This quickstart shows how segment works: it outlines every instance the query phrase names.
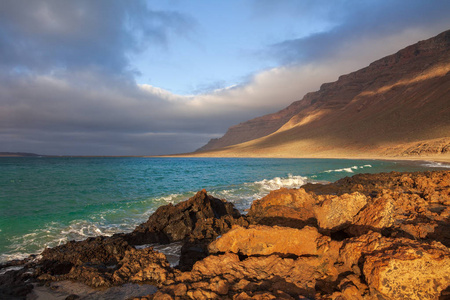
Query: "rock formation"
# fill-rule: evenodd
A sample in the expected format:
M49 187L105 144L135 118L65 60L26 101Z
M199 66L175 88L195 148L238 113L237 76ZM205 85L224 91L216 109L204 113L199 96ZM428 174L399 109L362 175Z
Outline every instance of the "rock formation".
M134 299L366 299L370 300L391 299L450 299L450 171L435 172L360 174L328 184L307 184L299 189L280 189L254 202L246 215L242 215L228 202L212 197L203 190L185 202L161 207L133 232L72 242L44 251L40 259L31 259L21 262L11 262L0 269L21 264L23 269L11 270L0 276L0 298L24 299L33 288L32 283L50 284L55 281L72 280L98 288L120 286L126 283L151 283L158 287L157 293L140 296ZM179 266L171 267L163 254L150 247L136 247L144 243L166 243L175 241L183 242L183 250Z

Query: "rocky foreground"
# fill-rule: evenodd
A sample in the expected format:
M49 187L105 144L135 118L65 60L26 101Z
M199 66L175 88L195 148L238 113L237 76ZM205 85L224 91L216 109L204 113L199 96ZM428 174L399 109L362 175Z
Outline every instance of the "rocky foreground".
M11 262L1 267L0 271L16 264L24 267L19 270L11 270L0 276L0 299L21 299L31 292L33 287L59 281L69 280L85 284L95 288L107 288L132 283L151 283L158 287L158 291L150 295L143 295L134 299L379 299L450 299L450 171L438 172L361 174L329 184L308 184L299 189L280 189L253 203L247 215L241 215L231 203L212 197L204 189L188 200L178 204L160 207L146 222L138 226L132 233L93 238L44 250L40 259ZM177 241L183 242L179 267L172 268L164 255L152 249L135 246L153 243L165 244ZM77 299L79 295L73 294L66 299Z

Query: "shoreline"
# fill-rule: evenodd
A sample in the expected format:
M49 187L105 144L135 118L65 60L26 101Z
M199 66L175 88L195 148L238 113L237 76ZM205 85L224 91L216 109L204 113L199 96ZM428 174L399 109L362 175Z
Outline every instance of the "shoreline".
M433 298L450 295L450 278L444 277L446 268L450 266L450 224L447 219L450 212L450 199L447 191L450 187L450 170L444 171L359 174L327 184L310 183L298 189L278 189L253 202L247 214L241 214L231 202L213 197L203 190L184 202L162 206L132 232L116 234L110 237L96 237L77 242L73 241L45 250L37 261L22 262L23 269L10 271L0 276L0 296L20 290L29 299L63 299L67 296L98 297L119 293L139 299L175 299L180 296L190 299L227 297L231 295L245 299L261 296L283 299L294 299L300 296L317 299L334 299L338 296L350 299L371 299L381 293L385 299L410 298ZM174 267L165 255L148 246L155 243L161 245L180 241L181 254L178 267ZM419 281L413 281L416 264L421 265ZM435 283L435 290L428 290L428 279ZM139 287L130 283L153 284L158 290L149 285ZM394 291L385 288L391 286L399 287ZM415 286L413 290L401 286ZM379 262L390 261L386 265Z
M443 163L450 166L450 154L445 157L437 156L410 156L406 157L402 156L397 157L393 156L356 156L358 157L350 156L284 156L263 156L231 155L204 155L204 153L194 154L196 153L188 153L184 154L163 155L147 156L142 157L173 158L239 158L250 158L273 159L330 159L353 160L368 160L391 161L407 161L428 162L432 162Z
M375 299L376 295L383 295L380 299L427 298L433 299L450 295L450 278L445 277L446 268L450 266L450 241L448 216L450 212L450 199L447 191L450 183L450 170L445 171L359 174L327 184L308 184L299 189L278 189L253 202L246 215L239 213L232 203L211 196L204 190L179 204L162 206L132 232L68 243L45 250L39 260L23 265L24 269L11 271L0 276L0 294L13 291L6 278L13 278L17 289L23 288L27 299L65 299L69 296L96 299L112 295L123 295L132 299L193 299L234 297L245 299L275 298L280 299L297 299L301 296L316 299ZM176 268L168 262L165 255L146 246L153 243L161 245L178 241L183 244L179 264ZM428 289L430 279L435 284L434 289ZM420 265L420 276L416 277L416 266Z

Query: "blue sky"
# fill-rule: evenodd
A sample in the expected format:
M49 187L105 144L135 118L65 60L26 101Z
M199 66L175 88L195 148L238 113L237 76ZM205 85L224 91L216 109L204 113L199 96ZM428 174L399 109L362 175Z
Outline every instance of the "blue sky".
M301 38L331 29L336 23L328 17L331 7L324 7L314 8L315 17L309 16L310 10L293 12L297 6L286 0L286 8L281 8L277 5L263 4L247 1L149 1L149 5L153 8L163 11L177 11L188 17L191 22L185 32L170 33L165 45L149 48L133 57L133 65L142 73L135 79L140 83L146 83L163 88L178 94L189 94L206 93L212 90L242 83L256 73L279 65L277 58L265 53L264 49L272 45L288 40Z
M211 138L220 137L231 126L255 117L277 111L302 98L305 93L317 90L322 83L336 80L339 76L366 66L373 61L418 41L429 38L450 28L450 1L394 0L341 0L331 1L309 0L244 0L216 1L84 0L0 0L0 151L13 151L71 155L145 155L187 152L199 148Z

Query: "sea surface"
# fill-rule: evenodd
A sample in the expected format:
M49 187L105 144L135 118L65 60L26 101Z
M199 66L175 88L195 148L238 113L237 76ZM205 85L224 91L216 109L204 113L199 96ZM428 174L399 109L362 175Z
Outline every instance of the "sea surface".
M37 254L47 247L57 246L71 240L81 240L91 236L110 235L119 232L130 232L139 224L146 221L151 213L162 205L179 202L193 196L195 192L204 188L212 195L232 201L241 212L250 207L251 202L266 195L269 191L283 187L297 188L308 182L328 182L359 173L372 173L396 171L416 171L449 169L449 165L427 162L384 161L368 160L300 159L196 158L113 158L27 157L25 158L0 158L0 262L27 257L30 254Z

